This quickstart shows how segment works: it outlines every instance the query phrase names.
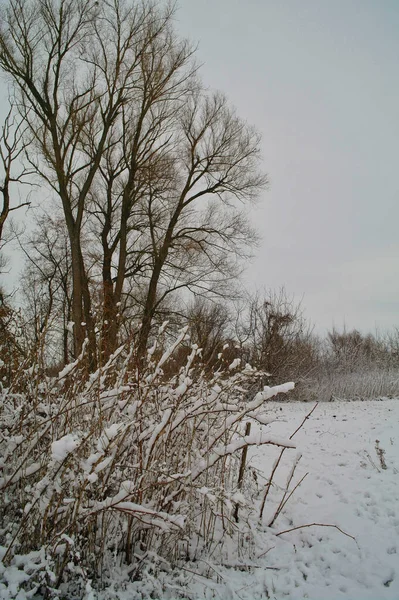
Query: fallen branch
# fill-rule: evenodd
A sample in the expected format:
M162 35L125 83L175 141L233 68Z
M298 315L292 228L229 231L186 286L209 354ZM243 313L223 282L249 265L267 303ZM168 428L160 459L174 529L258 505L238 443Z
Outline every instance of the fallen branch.
M333 524L313 523L309 524L307 524L291 528L280 532L276 534L276 537L283 535L283 534L291 532L299 529L316 526L323 527L329 527L337 529L340 532L346 536L352 539L356 542L356 538L350 534L344 531L339 527Z

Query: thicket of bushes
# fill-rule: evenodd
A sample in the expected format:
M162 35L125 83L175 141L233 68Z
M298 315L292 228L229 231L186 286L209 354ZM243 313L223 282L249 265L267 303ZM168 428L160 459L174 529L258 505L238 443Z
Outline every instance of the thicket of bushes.
M1 467L0 490L1 521L0 540L0 588L3 599L28 598L37 592L45 597L89 598L88 591L114 588L116 572L124 572L121 586L132 581L138 597L171 597L161 587L162 574L181 564L207 557L211 548L222 550L224 541L238 540L241 535L252 536L248 518L254 511L250 478L243 482L239 466L242 449L255 445L271 445L286 449L294 446L290 440L275 438L269 431L250 433L243 423L271 423L264 411L267 400L279 393L288 392L294 384L261 387L262 374L236 360L211 374L205 372L199 360L200 349L194 344L183 365L172 375L166 375L168 364L187 341L187 327L170 347L161 331L145 360L137 364L133 347L121 346L97 372L88 375L85 348L79 358L54 377L49 376L34 356L22 362L0 392Z
M192 334L199 346L204 348L204 359L214 368L220 364L218 356L222 348L229 344L242 359L266 373L265 382L273 384L290 379L296 382L295 392L289 397L306 401L314 400L327 401L335 399L366 399L399 396L399 329L383 334L363 334L356 330L330 331L325 338L315 335L311 324L304 316L302 308L283 289L278 292L267 292L263 296L248 297L239 307L233 306L230 311L223 305L198 301L194 303L189 314Z
M240 303L208 301L198 297L186 308L182 306L163 312L172 319L168 327L168 338L172 344L180 328L187 322L190 342L181 344L165 367L167 376L174 376L183 366L194 342L201 349L200 358L205 372L211 375L237 358L263 372L263 384L274 385L289 380L295 381L296 387L290 398L304 400L362 399L399 396L399 329L385 334L363 334L356 330L330 331L324 339L314 334L311 324L304 316L302 308L282 290L240 299ZM62 354L62 341L50 319L43 325L41 316L23 308L15 310L2 298L0 309L0 340L1 380L4 386L9 385L12 374L21 365L32 359L48 374L57 373L66 363L59 358ZM126 343L134 344L134 332L127 332L125 336Z
M279 393L289 393L287 398L311 399L364 398L398 394L397 336L381 339L356 332L331 332L324 343L314 338L301 313L283 294L249 304L249 312L238 311L234 320L225 306L197 301L189 312L189 325L179 332L164 326L153 337L153 344L144 357L137 354L134 339L128 340L96 372L89 372L85 345L77 359L61 368L51 362L44 340L32 343L24 313L2 305L0 320L2 330L0 373L1 378L0 445L2 458L0 485L1 527L0 534L2 598L27 598L36 592L49 597L89 597L93 590L107 589L116 570L145 598L153 593L168 597L161 585L163 571L171 573L176 566L206 557L209 549L223 551L223 540L237 544L243 535L250 539L253 525L259 519L259 490L248 472L242 471L242 449L261 444L291 449L293 442L276 438L267 430L251 432L248 423L269 424L266 401ZM285 379L287 372L294 372L299 391L293 390L293 384L274 385Z

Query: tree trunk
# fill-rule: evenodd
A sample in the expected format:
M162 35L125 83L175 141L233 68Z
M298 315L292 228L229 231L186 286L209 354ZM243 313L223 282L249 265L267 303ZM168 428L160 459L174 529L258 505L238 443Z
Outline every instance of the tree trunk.
M157 287L163 264L163 262L159 257L155 263L150 282L143 313L137 348L137 354L140 359L144 357L146 350L151 329L152 320L154 316L155 310Z
M111 272L111 252L104 253L102 273L103 283L103 321L102 328L101 351L101 361L103 365L115 350L117 334L117 308L115 298Z
M93 318L91 312L91 305L90 294L79 236L75 234L71 242L72 272L73 289L72 314L74 325L74 344L75 358L81 352L84 341L87 334L88 342L88 347L89 371L95 370L97 366L96 349L96 338Z
M82 291L82 277L79 258L79 251L75 240L71 241L71 254L72 276L72 317L74 324L73 332L74 334L74 354L75 358L79 355L85 338L83 322Z
M172 241L173 236L173 232L183 207L182 201L184 196L182 193L182 198L170 220L161 249L154 260L154 265L148 291L145 305L143 313L141 327L139 335L137 354L140 359L144 357L147 346L149 336L151 329L152 320L155 314L157 290L159 279L164 265L167 258Z
M129 212L128 211L128 196L126 195L123 199L122 213L120 222L119 241L119 256L115 286L112 280L111 265L113 250L108 246L107 237L110 227L109 221L107 222L102 233L103 259L102 277L103 283L103 315L102 342L101 348L102 360L106 361L109 357L116 349L119 324L117 315L119 310L119 305L121 301L126 272L127 252L127 239L128 233L127 224Z

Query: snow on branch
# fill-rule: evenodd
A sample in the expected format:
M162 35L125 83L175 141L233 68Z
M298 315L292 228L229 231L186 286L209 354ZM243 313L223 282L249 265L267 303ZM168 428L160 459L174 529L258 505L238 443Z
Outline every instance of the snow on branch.
M17 498L11 528L6 537L5 560L10 561L16 554L31 551L45 543L57 579L69 570L79 552L88 570L97 570L86 548L97 548L100 542L105 549L121 548L127 561L134 562L133 549L146 545L149 552L166 556L178 556L181 541L186 544L194 530L208 544L218 532L233 531L233 510L239 499L242 511L247 510L244 489L237 495L237 479L239 460L243 449L253 446L268 445L286 449L295 447L293 441L273 435L272 431L243 435L243 425L250 419L267 425L273 421L265 412L269 399L294 387L293 382L257 391L262 374L233 360L225 370L206 374L200 363L200 352L195 344L189 350L186 363L170 376L166 376L168 363L182 344L187 344L187 329L183 328L176 342L165 348L160 341L148 355L146 363L138 367L130 348L121 346L94 375L84 376L84 349L78 359L63 369L57 377L42 379L33 364L24 390L18 395L0 391L4 409L0 414L0 442L2 477L0 481L0 500L7 504L9 497Z

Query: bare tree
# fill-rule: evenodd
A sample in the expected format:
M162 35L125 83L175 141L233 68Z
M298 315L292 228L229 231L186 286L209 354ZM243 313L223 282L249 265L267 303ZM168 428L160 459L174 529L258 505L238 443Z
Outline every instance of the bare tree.
M137 275L148 277L151 238L146 203L156 195L165 194L170 187L171 171L173 164L171 154L176 152L176 123L188 93L198 86L195 64L192 60L193 49L187 42L178 40L171 27L170 19L172 15L170 9L159 15L158 21L146 23L148 39L144 48L136 48L135 89L131 92L129 102L123 105L120 117L113 125L111 135L112 142L103 154L91 196L90 213L97 221L94 231L101 242L100 256L103 296L102 350L105 358L115 348L117 329L116 315L119 311L127 280L133 278L138 288ZM93 160L91 143L85 146L89 161ZM104 59L109 51L109 47L103 47Z
M90 0L11 0L4 12L0 42L0 65L11 77L19 94L21 110L43 160L36 162L30 157L32 164L61 200L71 248L73 284L73 313L75 324L75 340L77 349L81 348L86 330L90 343L90 361L94 368L96 361L96 343L89 288L83 254L81 234L86 201L103 152L108 143L111 126L125 101L132 69L124 59L131 48L126 40L113 36L112 41L116 48L109 47L109 60L98 61L97 56L103 42L98 34L104 34L102 25L106 18L98 3ZM90 137L94 140L93 159L88 163L81 151L86 135L94 130L96 134ZM130 41L140 29L144 16L140 15L129 33ZM116 60L112 60L114 48L117 53ZM109 3L102 3L106 10Z
M26 157L61 202L70 245L72 278L72 306L76 354L80 351L85 335L89 340L90 367L94 368L98 359L105 360L116 347L119 322L116 316L125 308L127 290L141 307L138 354L145 352L153 319L171 293L184 287L197 292L222 292L222 283L237 276L239 259L245 256L256 237L239 205L256 197L267 180L259 170L259 135L231 111L224 96L205 92L197 77L192 48L186 41L177 39L172 27L173 8L147 0L137 4L126 0L95 2L87 0L8 0L0 32L0 66L14 82L20 112L38 151L38 159L30 151ZM98 294L98 282L101 282L101 310L93 314L93 294ZM101 354L97 354L96 321L101 317Z
M19 184L30 184L29 177L32 173L20 163L20 159L25 149L26 142L23 139L25 131L24 130L23 121L18 120L13 106L11 106L0 132L0 164L1 176L0 190L2 203L0 207L0 252L5 244L5 226L11 212L23 207L30 205L28 201L19 202L18 204L12 203L12 186Z
M342 332L335 328L327 334L327 346L326 359L334 368L338 372L347 373L378 366L384 366L383 363L387 363L390 353L387 341L377 335L367 334L363 334L359 331L355 329L348 331L345 327Z
M266 292L263 297L258 294L248 300L248 308L241 317L241 322L238 328L238 336L242 344L246 349L247 361L269 373L272 381L286 377L297 379L307 377L316 363L317 350L315 346L311 327L303 315L303 311L301 305L288 296L284 288L277 292L271 291Z
M21 292L27 329L26 335L30 336L30 346L33 348L46 343L48 355L52 364L57 363L66 364L75 353L71 342L72 296L71 261L67 232L64 221L60 217L45 214L38 217L35 230L26 238L20 242L20 247L25 255L27 264L22 277L23 283Z
M395 366L399 364L399 327L394 327L392 331L386 335L386 346L393 363L395 364Z
M0 38L0 66L12 79L19 94L19 104L24 118L34 136L42 160L36 162L30 157L32 164L61 200L71 248L73 287L73 314L75 325L75 341L77 349L81 347L86 333L89 338L92 367L96 362L96 341L89 286L82 246L82 230L87 202L104 153L113 143L113 126L125 106L134 101L136 92L140 87L137 70L147 48L164 31L170 20L170 9L160 10L151 1L133 5L121 1L97 3L90 0L10 0L4 13ZM126 212L126 203L121 212Z
M267 181L258 169L259 159L259 135L238 118L228 106L225 98L218 94L209 95L203 92L193 94L181 119L181 132L175 166L176 176L170 191L158 205L159 211L153 210L154 199L149 198L149 210L152 247L151 252L151 274L144 306L139 339L139 351L143 352L147 342L154 313L158 304L171 290L181 286L193 287L200 284L206 290L210 288L203 284L207 278L221 272L224 276L236 276L228 259L244 252L245 246L255 241L255 237L244 215L240 213L235 202L254 199ZM178 269L185 277L178 276L174 286L164 285L164 290L159 294L161 278L170 265L174 274ZM178 262L183 258L187 262L183 269Z

